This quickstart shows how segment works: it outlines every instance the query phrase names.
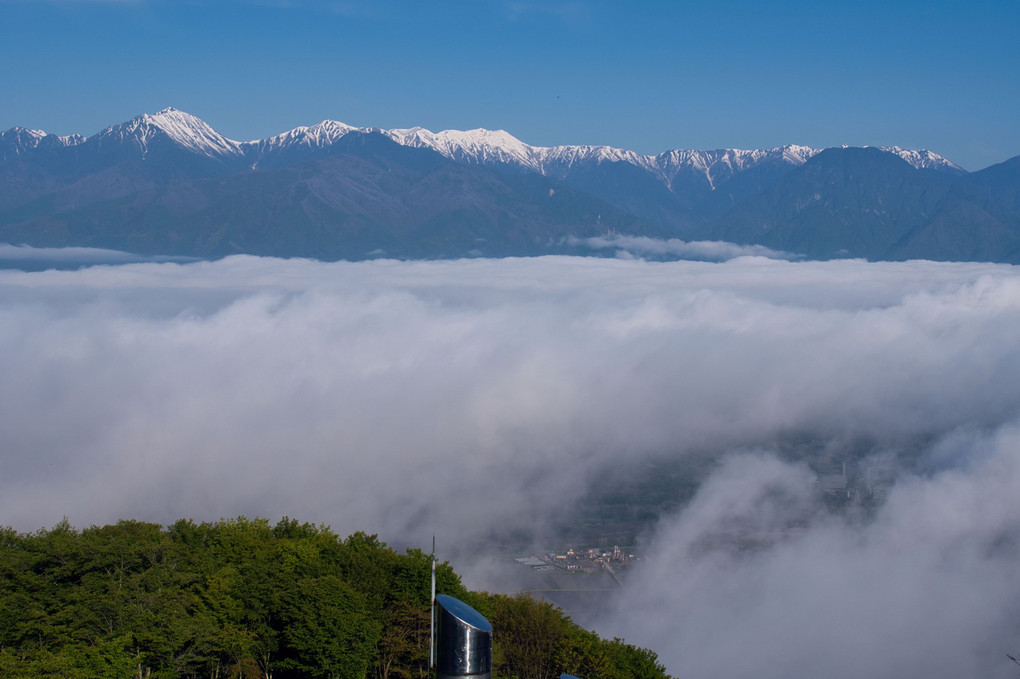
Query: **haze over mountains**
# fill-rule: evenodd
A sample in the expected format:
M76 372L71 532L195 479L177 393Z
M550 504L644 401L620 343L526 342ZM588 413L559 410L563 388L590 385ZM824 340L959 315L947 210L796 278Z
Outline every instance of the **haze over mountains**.
M235 253L339 259L529 255L583 251L584 244L595 237L638 236L757 245L809 258L838 258L1020 261L1020 157L970 173L931 151L894 148L812 148L791 145L767 150L668 151L653 157L604 146L531 147L503 131L484 130L431 132L420 128L383 130L327 121L251 142L231 141L191 114L170 108L107 128L93 137L51 135L18 127L0 133L0 242L46 247L91 246L149 254L215 257Z

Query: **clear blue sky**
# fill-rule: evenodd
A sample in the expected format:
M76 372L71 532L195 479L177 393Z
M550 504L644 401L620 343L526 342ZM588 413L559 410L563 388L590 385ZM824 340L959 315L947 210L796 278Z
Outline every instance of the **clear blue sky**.
M769 147L790 143L822 147L844 144L929 148L974 171L1020 153L1020 0L805 1L606 2L598 0L422 0L418 2L335 0L0 0L0 130L19 125L61 134L91 134L142 113L173 106L199 116L228 137L240 140L260 138L327 118L385 128L421 125L430 129L503 128L531 145L608 144L650 154L674 148Z

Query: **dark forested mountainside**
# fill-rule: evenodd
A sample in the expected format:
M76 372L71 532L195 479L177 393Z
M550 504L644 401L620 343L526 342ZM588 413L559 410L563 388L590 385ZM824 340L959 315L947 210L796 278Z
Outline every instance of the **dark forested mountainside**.
M357 533L342 540L328 529L285 518L275 525L242 517L211 524L181 520L169 527L133 521L76 531L65 522L31 535L0 529L0 677L90 679L102 677L291 679L309 677L402 679L427 677L431 556L414 549L400 555L373 536ZM590 679L652 679L666 676L654 653L583 630L549 604L528 598L468 592L448 563L437 567L437 590L468 602L492 621L494 677L540 679L568 672Z

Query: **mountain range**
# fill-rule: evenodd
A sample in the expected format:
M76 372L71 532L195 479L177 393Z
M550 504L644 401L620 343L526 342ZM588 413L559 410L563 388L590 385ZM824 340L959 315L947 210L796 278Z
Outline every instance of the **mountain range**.
M0 242L46 247L91 246L149 254L215 257L235 253L339 259L529 255L575 251L588 239L605 235L723 241L761 246L809 258L838 258L1020 261L1020 157L971 173L930 151L870 147L817 149L792 145L764 150L668 151L653 157L606 146L531 147L504 131L477 130L432 132L421 128L387 130L352 126L329 120L257 141L230 141L196 116L170 108L106 128L92 137L60 136L18 127L0 133Z

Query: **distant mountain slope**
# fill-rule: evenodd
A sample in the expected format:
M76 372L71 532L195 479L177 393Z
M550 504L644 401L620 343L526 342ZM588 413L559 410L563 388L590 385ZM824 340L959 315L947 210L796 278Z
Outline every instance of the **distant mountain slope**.
M67 200L84 183L92 183L154 164L133 159L82 180L58 193L61 208L54 210L52 197L32 202L20 210L22 219L11 220L12 211L1 217L0 240L52 247L68 243L149 253L219 256L238 252L280 256L306 256L326 259L359 258L376 255L436 257L469 255L539 254L558 248L567 238L595 236L609 229L625 233L643 233L649 229L632 216L580 192L537 175L507 175L457 164L430 150L402 147L378 132L355 132L345 135L328 156L273 169L232 173L221 176L173 177L163 184L140 180L133 191L97 191L104 198L77 207Z
M0 241L44 246L87 245L150 253L214 256L235 252L328 258L359 258L380 255L415 257L526 254L561 251L569 239L610 233L756 244L813 257L976 259L1011 262L1020 259L1019 159L970 174L934 152L893 147L815 149L794 144L772 149L671 150L652 157L606 146L531 147L504 131L378 130L327 120L260 140L239 142L224 137L195 116L170 108L106 128L92 137L50 135L21 127L0 133Z
M709 229L709 237L740 243L753 243L819 258L854 256L872 259L903 259L916 258L1015 261L1020 240L1020 213L1008 204L1020 183L1020 173L1008 166L962 176L914 167L896 155L869 148L834 148L818 153L800 167L790 171L768 189L746 199L717 219Z
M895 155L871 148L835 148L820 152L761 193L746 199L713 224L711 232L714 237L739 243L756 243L817 257L858 256L881 258L913 228L924 221L945 194L951 182L949 178L917 170Z
M899 258L913 257L920 253L936 259L952 259L1020 262L1020 156L962 177L951 185L934 214L893 249L889 255Z

